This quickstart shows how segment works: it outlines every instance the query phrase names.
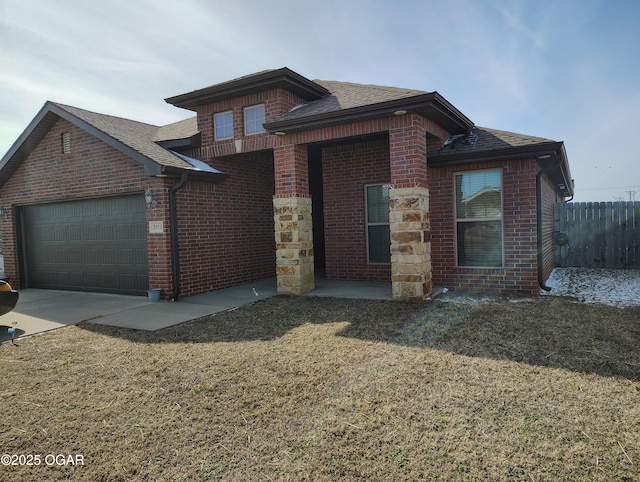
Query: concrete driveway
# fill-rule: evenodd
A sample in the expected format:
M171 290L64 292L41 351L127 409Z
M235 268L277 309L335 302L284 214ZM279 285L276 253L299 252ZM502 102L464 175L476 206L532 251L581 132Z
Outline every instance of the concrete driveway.
M241 286L187 298L178 302L159 301L155 303L149 302L148 297L51 290L29 289L20 290L20 297L14 310L0 317L0 342L11 340L8 330L15 322L16 338L35 334L86 321L93 323L132 329L154 331L201 317L228 310L276 294L276 279L267 279ZM254 287L259 296L254 295Z

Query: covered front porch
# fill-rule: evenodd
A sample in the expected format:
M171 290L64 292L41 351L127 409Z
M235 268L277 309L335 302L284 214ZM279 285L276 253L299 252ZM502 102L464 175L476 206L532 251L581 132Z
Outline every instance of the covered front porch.
M325 267L328 280L390 280L392 299L421 301L432 297L430 246L429 198L426 157L428 139L440 142L444 134L438 130L439 137L428 131L433 126L418 114L404 113L385 119L384 125L361 124L361 130L372 129L361 136L340 137L341 133L310 131L281 136L273 151L275 178L274 213L277 286L278 294L302 294L314 291L316 269ZM374 200L370 199L370 188L379 188ZM378 244L375 253L371 248L374 241ZM371 216L374 209L379 214Z

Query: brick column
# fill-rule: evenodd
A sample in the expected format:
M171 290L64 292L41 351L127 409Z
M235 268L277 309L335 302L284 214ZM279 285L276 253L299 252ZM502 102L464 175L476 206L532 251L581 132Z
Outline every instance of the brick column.
M432 296L429 205L429 191L427 185L426 132L422 118L415 114L408 114L395 120L395 125L389 132L391 170L390 213L392 288L393 298L414 301L422 301Z
M307 150L305 146L286 145L274 147L274 156L276 191L273 201L275 230L277 287L278 293L289 294L300 294L314 289L314 267L312 225L312 202L309 195L308 180L308 165Z

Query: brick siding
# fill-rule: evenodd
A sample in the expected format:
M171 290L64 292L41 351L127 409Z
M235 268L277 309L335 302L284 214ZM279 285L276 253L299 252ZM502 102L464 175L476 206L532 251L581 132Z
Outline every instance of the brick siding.
M459 290L471 290L489 292L507 292L523 294L534 294L540 292L537 281L536 214L535 178L537 171L536 160L515 160L486 162L442 168L430 168L429 173L431 228L431 257L433 269L433 286L453 288ZM504 268L470 268L456 267L455 226L455 204L453 175L459 171L502 168L504 193L503 191Z
M395 125L389 131L391 174L391 182L395 188L428 187L426 162L427 150L426 130L423 126L425 119L415 114L407 114L393 119Z
M543 245L543 280L547 280L555 266L555 249L558 249L553 244L554 218L554 203L564 202L559 195L553 184L547 175L543 175L541 180L542 198L542 223Z
M280 89L272 89L265 91L204 105L197 107L197 117L198 127L202 136L202 155L207 158L218 157L237 153L235 144L235 140L242 140L242 152L249 152L269 149L274 147L277 138L265 132L247 135L244 134L244 108L260 104L265 104L265 118L266 122L289 111L295 106L305 102L302 98L290 92ZM214 120L214 114L232 110L233 116L233 125L234 135L233 139L215 141Z
M390 179L389 144L387 140L378 140L324 148L322 160L323 167L326 271L327 279L354 280L390 280L391 272L390 264L368 264L366 249L365 184L389 183Z
M306 146L294 145L280 145L275 147L274 151L275 165L276 197L282 198L291 197L310 197L309 186L308 155Z
M190 181L177 192L177 202L181 281L181 295L187 296L275 276L275 247L272 200L274 192L273 158L270 152L259 155L240 155L215 159L215 167L229 174L229 179L219 184Z

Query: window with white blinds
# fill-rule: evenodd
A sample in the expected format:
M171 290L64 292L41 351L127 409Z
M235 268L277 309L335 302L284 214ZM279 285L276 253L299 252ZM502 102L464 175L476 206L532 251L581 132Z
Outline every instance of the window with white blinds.
M389 184L379 184L365 186L366 204L367 251L367 261L371 264L389 264L391 260L390 253L389 201Z
M488 170L455 174L456 245L458 266L479 267L503 267L503 241L502 170Z

